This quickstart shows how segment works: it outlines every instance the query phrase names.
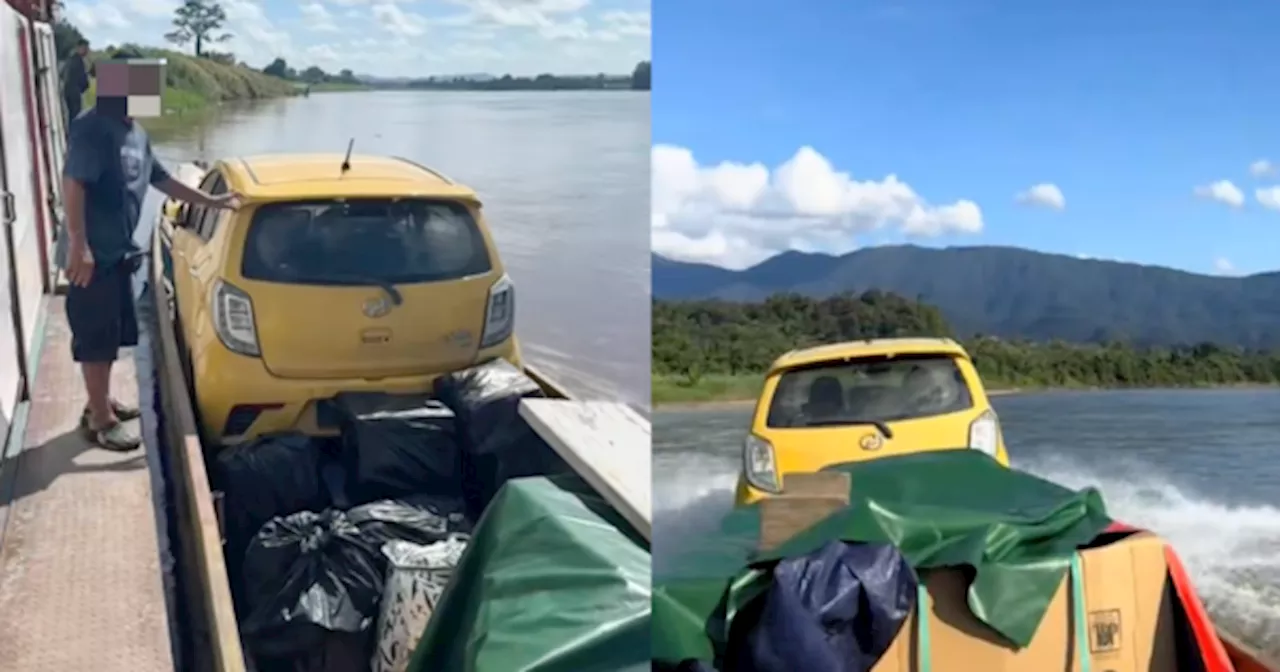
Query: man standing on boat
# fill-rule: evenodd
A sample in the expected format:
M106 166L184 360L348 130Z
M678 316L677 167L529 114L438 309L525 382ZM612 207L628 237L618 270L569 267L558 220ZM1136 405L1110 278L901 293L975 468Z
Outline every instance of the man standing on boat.
M123 423L140 417L139 409L127 407L112 398L110 391L111 370L121 348L137 346L138 334L132 278L146 252L134 238L149 185L173 198L199 206L235 210L240 203L236 194L212 196L179 182L155 159L146 130L124 113L128 91L103 91L120 81L127 90L128 72L118 73L113 69L133 67L126 63L111 62L98 67L99 87L97 104L71 122L63 185L66 216L66 235L59 238L55 257L70 283L64 307L72 336L72 357L81 365L88 401L80 426L86 437L100 447L117 451L132 451L141 445L140 433Z
M78 117L81 111L84 93L88 90L91 70L86 60L89 50L89 44L87 40L81 39L66 62L62 73L63 97L67 115L68 129L71 122Z

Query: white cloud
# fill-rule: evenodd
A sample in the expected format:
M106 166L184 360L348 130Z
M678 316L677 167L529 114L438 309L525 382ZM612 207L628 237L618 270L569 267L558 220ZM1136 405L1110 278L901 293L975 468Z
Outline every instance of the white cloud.
M337 32L338 29L333 16L325 6L316 2L301 5L300 10L308 29L318 32Z
M600 18L608 27L608 29L621 35L633 35L648 38L651 34L651 14L647 11L620 11L616 10L603 13Z
M419 15L401 10L397 5L385 2L372 7L373 14L381 27L389 33L403 37L415 37L422 36L426 31L426 21Z
M1280 186L1272 186L1255 190L1255 197L1259 204L1267 209L1280 211Z
M1222 257L1215 258L1213 263L1214 271L1220 275L1237 275L1238 271L1229 259Z
M1245 199L1244 193L1229 180L1220 180L1210 184L1198 186L1194 190L1195 196L1225 204L1234 208L1239 208L1243 206Z
M177 0L127 0L126 3L131 14L134 14L149 18L161 18L170 19L174 11L180 4Z
M65 10L67 16L74 24L88 30L99 29L124 29L129 26L129 22L117 7L104 1L96 4L82 3L67 3Z
M894 174L879 180L859 181L838 169L812 147L802 147L788 160L772 170L759 163L746 164L725 162L712 166L700 165L688 148L660 144L652 149L652 246L656 252L678 259L707 262L731 268L743 268L788 248L841 253L854 249L856 235L890 228L908 236L929 237L949 233L979 233L983 227L982 211L973 201L961 200L948 205L932 206Z
M1065 198L1060 188L1053 183L1039 183L1016 195L1016 201L1022 204L1039 207L1044 207L1060 211L1065 209Z
M1264 177L1274 175L1276 171L1275 165L1270 161L1266 159L1260 159L1250 164L1249 170L1252 175L1256 177Z

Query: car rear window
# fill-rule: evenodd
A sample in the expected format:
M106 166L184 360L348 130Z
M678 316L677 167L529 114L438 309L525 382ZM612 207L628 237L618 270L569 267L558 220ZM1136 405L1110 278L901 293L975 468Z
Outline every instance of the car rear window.
M942 415L972 408L973 400L962 373L954 359L944 355L885 357L845 360L790 370L781 375L769 408L767 423L770 428L793 428L896 421Z
M350 285L377 283L404 284L448 280L489 272L492 267L482 234L469 209L460 202L412 199L350 199L267 204L256 209L248 231L241 272L248 279L295 284Z

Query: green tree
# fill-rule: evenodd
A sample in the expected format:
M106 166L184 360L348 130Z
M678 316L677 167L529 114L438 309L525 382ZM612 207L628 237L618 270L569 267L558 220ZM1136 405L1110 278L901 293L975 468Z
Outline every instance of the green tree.
M314 84L326 81L328 75L320 68L314 65L309 67L300 74L300 79L308 83Z
M202 55L205 43L225 42L233 36L223 30L226 20L226 15L222 6L212 0L185 0L182 5L175 9L173 23L175 29L165 35L166 39L179 46L194 42L194 54L198 57Z
M631 88L634 90L651 90L651 61L641 61L634 69L632 75Z
M65 59L69 57L79 42L84 39L83 34L73 25L64 19L60 18L53 23L53 28L55 43L55 48L58 59Z
M288 78L289 70L287 63L284 59L276 57L270 64L263 68L264 75L265 74L281 78Z
M789 350L820 344L874 338L914 336L951 337L952 330L938 309L924 302L873 290L859 295L847 294L818 299L788 294L774 296L756 304L714 300L694 301L654 301L652 323L652 364L655 374L678 377L693 384L704 374L758 374L764 372L775 357ZM1101 344L1013 341L977 335L963 343L988 386L1001 387L1170 387L1215 385L1274 384L1280 380L1280 352L1264 352L1211 343L1173 348L1142 348L1117 340Z

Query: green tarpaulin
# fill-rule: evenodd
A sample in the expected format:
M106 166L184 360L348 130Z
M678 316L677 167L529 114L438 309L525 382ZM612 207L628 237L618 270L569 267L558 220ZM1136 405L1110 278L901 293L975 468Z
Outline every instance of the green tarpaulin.
M559 476L516 479L506 483L486 511L412 658L410 672L607 672L650 669L651 558L648 548L608 504L576 477Z
M1101 495L1093 488L1076 492L1037 477L1003 467L977 450L926 453L831 467L851 474L851 504L770 552L755 555L760 528L758 506L737 509L725 519L718 533L698 538L670 566L667 576L655 577L653 643L655 660L674 662L693 659L713 662L724 646L733 617L768 587L771 569L778 559L808 554L831 540L895 544L915 569L969 565L977 571L967 599L974 614L1019 647L1028 644L1067 570L1076 548L1094 539L1110 523Z

